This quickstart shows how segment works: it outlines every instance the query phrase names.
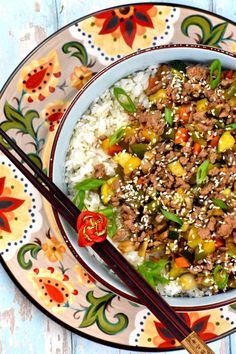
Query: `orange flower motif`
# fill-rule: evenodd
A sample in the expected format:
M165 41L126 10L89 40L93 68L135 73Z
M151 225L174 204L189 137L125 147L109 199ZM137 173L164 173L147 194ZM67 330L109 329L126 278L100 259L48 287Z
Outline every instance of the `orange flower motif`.
M33 286L37 293L38 298L44 303L46 307L52 309L54 312L61 313L72 304L75 300L75 298L78 294L78 290L75 288L73 283L68 275L61 273L57 271L52 267L46 268L34 268L34 270L28 273L28 278L33 284Z
M73 72L70 77L71 81L71 86L79 90L84 84L90 80L93 74L93 72L87 67L83 65L82 64L79 68L78 66L75 67Z
M48 232L47 236L50 237L47 242L43 243L42 246L42 250L43 250L45 255L48 259L51 262L55 262L62 261L63 259L63 255L66 251L66 249L63 243L59 242L54 236L52 237L48 236L49 234Z
M49 128L50 131L54 131L55 128L57 124L59 124L61 119L67 108L68 104L68 102L60 101L59 100L52 103L49 103L43 110L41 114L43 118L47 121L50 127Z
M77 279L79 284L88 287L86 288L91 288L95 287L95 281L91 276L80 264L76 264L74 268L78 276L77 275Z
M36 100L42 101L49 95L55 91L59 78L61 75L60 69L60 65L58 59L57 53L54 49L53 51L49 53L48 57L34 60L28 65L21 70L21 77L18 83L18 90L26 92L25 96L30 103Z

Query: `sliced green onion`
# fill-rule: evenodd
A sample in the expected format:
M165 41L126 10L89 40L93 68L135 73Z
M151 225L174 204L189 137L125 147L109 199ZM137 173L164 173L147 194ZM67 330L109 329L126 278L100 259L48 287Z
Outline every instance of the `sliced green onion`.
M214 269L213 270L213 277L215 282L219 289L223 290L227 284L229 276L226 270L220 265L216 265Z
M225 126L225 130L235 130L236 128L236 123L231 123L233 124L229 124Z
M170 281L165 277L162 274L168 262L168 261L163 259L157 262L146 261L139 265L138 268L139 273L144 277L151 286L156 287L158 283L162 284L166 284Z
M106 208L94 210L94 212L98 212L103 214L107 217L109 217L113 216L115 212L114 211L112 207L113 206L108 205L110 206L107 206Z
M220 81L221 69L221 64L220 60L217 59L213 61L210 67L210 87L213 89L215 89L218 85ZM216 76L214 80L213 77L213 76L215 72L216 70Z
M209 165L209 161L207 160L206 160L198 167L196 177L196 181L197 185L199 185L203 183L207 176L208 172Z
M212 198L213 203L218 207L219 207L224 210L227 210L229 207L225 202L220 199L214 198Z
M165 107L165 119L167 123L168 123L171 128L173 124L173 113L171 109L167 107Z
M113 92L115 97L119 103L127 112L132 113L136 112L136 107L129 95L127 94L125 90L119 87L114 87Z
M73 200L73 202L80 211L81 211L84 209L85 203L84 205L85 195L85 191L83 190L79 190L76 194Z
M182 226L183 224L183 222L178 216L173 213L166 210L162 208L161 207L161 211L165 218L174 222Z
M119 142L123 137L125 133L125 129L126 128L122 127L120 128L114 132L114 133L109 139L109 146L111 146Z
M96 189L102 186L106 181L106 180L101 179L89 178L84 180L83 181L76 184L74 188L77 190L81 190L85 191L87 190Z

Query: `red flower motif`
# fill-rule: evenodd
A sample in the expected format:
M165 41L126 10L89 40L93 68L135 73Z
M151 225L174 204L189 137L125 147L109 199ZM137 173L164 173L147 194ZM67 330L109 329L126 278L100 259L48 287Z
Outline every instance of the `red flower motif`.
M198 319L194 321L192 325L191 326L191 321L190 316L186 313L180 313L182 314L178 314L190 328L194 331L199 334L200 337L204 340L209 340L213 338L217 337L217 335L213 333L209 332L206 332L207 326L209 321L210 315L205 316ZM161 323L154 321L155 326L159 336L165 341L158 345L159 348L172 348L178 346L178 342L177 341L170 331Z
M97 212L83 211L85 212L81 212L79 216L77 221L78 239L78 245L81 247L90 246L94 244L96 242L101 242L105 240L107 236L107 218L102 214Z
M132 6L121 7L113 10L109 10L101 13L95 16L98 19L104 19L101 31L98 33L102 35L112 33L119 29L122 36L127 45L132 48L132 45L136 35L138 26L145 27L154 28L153 23L149 14L149 10L155 6L153 5L136 5Z
M22 200L5 196L6 197L2 196L4 190L5 178L6 177L1 177L0 180L0 230L2 230L6 232L11 232L10 226L6 215L4 213L10 212L16 209L22 204L23 204L24 200Z

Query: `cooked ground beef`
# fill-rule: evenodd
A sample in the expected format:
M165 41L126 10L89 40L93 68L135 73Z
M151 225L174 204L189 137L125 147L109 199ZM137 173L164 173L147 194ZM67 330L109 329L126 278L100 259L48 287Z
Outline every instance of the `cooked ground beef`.
M227 124L236 123L236 117L232 103L223 96L224 90L229 88L236 82L222 76L221 84L215 89L210 88L210 73L208 68L197 66L187 67L186 72L175 73L169 66L164 65L159 68L146 91L147 96L160 96L155 102L151 102L149 108L139 107L136 112L129 114L130 121L129 127L134 134L124 135L118 143L123 150L119 156L117 173L118 177L111 185L112 193L109 203L117 208L122 224L112 240L122 244L121 249L135 250L148 258L152 254L168 259L172 266L176 258L186 257L189 263L188 272L195 275L200 274L197 283L203 287L202 274L209 274L216 265L223 264L230 259L231 264L235 264L236 253L232 255L232 243L236 248L236 220L235 216L236 204L236 129L226 130ZM101 179L106 175L103 164L97 164L94 169L94 176ZM228 134L226 148L222 149L222 138ZM228 266L231 279L235 279L231 272L233 266ZM130 170L126 172L126 162ZM218 292L214 286L212 291ZM203 167L207 161L207 167Z

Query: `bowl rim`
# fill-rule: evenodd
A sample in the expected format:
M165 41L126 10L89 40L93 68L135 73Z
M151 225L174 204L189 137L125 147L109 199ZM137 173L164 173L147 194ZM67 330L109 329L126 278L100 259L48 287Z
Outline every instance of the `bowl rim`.
M60 122L60 124L55 134L53 141L49 160L48 173L49 178L53 179L54 158L59 137L67 118L77 101L90 86L101 76L114 67L126 60L144 53L166 49L180 48L191 49L200 49L213 52L217 52L231 57L236 58L236 53L226 51L219 48L198 44L167 44L169 45L164 45L146 48L132 53L122 57L116 61L105 67L97 73L79 90L70 103ZM69 237L62 224L59 213L55 210L52 210L58 227L62 236L73 255L76 259L89 273L94 278L113 292L129 300L137 303L142 304L141 300L130 294L112 285L105 279L96 273L85 261L79 254L76 249L72 244ZM213 303L202 305L179 306L171 305L176 311L196 311L207 310L231 304L236 302L236 289L230 290L228 291L233 292L234 297L224 300L219 300ZM211 295L211 297L221 296L220 294Z

